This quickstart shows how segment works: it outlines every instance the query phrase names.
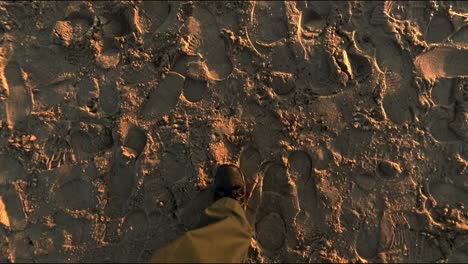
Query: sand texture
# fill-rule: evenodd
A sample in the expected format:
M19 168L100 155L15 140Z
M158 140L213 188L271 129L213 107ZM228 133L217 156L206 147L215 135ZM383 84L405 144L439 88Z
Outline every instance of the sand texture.
M218 164L233 163L239 166L246 178L248 201L247 214L255 230L247 262L468 262L468 44L468 1L379 1L167 2L157 1L77 2L57 1L15 2L1 1L0 6L0 262L99 262L146 261L153 251L195 226L203 209L211 203L213 176Z

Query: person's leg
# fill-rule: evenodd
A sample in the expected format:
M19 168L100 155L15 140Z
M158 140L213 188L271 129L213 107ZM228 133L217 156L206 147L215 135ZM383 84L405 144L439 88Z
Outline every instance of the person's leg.
M209 262L226 263L242 263L247 255L251 240L251 228L247 219L244 211L239 202L231 198L226 197L217 201L205 210L201 220L200 227L186 233L181 237L156 252L149 262L177 263L182 262L192 262L205 263Z
M239 169L232 165L223 165L217 170L215 181L215 202L204 211L197 228L186 233L181 237L162 248L157 251L150 260L150 262L176 263L185 262L198 262L239 263L243 262L246 256L251 242L252 230L247 218L243 206L240 204L245 202L245 185L243 177Z

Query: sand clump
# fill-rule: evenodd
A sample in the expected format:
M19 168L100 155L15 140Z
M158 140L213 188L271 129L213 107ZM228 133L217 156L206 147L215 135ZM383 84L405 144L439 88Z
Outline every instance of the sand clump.
M153 251L195 226L203 209L211 203L213 174L220 163L236 163L246 177L248 201L247 215L255 230L247 262L405 262L468 261L468 67L468 5L462 1L342 1L165 2L160 1L107 2L0 2L0 262L122 261L145 262Z

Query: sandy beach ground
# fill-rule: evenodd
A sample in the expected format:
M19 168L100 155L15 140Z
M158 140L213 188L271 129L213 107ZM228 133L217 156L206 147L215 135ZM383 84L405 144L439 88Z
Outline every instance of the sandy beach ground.
M168 2L152 1L84 2L51 1L17 2L1 1L0 6L0 262L123 262L146 261L153 251L194 227L203 209L211 203L213 176L218 164L233 163L240 167L247 181L249 218L255 230L247 262L421 262L468 261L468 37L468 1L380 1Z

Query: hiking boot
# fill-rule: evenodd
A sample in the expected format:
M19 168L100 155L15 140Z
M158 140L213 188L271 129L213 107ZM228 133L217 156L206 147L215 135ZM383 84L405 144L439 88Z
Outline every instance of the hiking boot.
M220 166L217 170L215 178L215 186L214 199L215 201L224 197L228 197L236 200L240 202L243 207L245 204L245 198L246 192L245 181L243 176L240 170L236 165L225 164Z

